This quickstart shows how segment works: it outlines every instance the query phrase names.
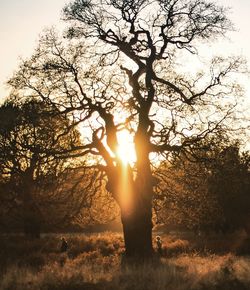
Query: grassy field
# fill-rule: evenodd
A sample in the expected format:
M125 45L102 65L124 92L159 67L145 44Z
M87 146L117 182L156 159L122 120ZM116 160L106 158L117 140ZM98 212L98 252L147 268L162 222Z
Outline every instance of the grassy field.
M0 290L8 290L53 290L64 290L68 289L77 290L83 289L90 290L113 290L117 289L128 290L154 290L171 289L181 290L198 289L233 290L250 289L250 255L238 255L232 252L228 252L227 246L234 243L233 239L214 237L204 243L204 237L193 237L193 240L167 235L163 236L164 251L159 261L140 266L121 266L121 259L124 251L122 235L113 233L106 233L102 234L93 234L88 236L80 235L66 235L69 245L68 253L60 253L60 236L50 236L32 241L24 237L17 237L1 236L0 243Z

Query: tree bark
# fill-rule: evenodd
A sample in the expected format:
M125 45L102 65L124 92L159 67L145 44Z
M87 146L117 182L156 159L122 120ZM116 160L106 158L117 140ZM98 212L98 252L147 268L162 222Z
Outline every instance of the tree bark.
M126 208L121 207L121 221L122 219L124 237L126 252L126 257L130 258L131 257L144 261L151 258L153 254L152 235L152 204L153 190L152 175L149 158L149 150L148 146L149 140L147 134L142 134L141 132L136 134L135 143L137 158L137 171L136 178L130 182L131 196L130 207L128 211ZM144 131L143 121L141 123L142 129L140 130Z
M141 185L138 179L131 184L130 185L130 202L124 205L122 203L120 204L121 210L121 219L123 227L124 239L126 252L126 257L130 258L134 258L138 260L145 260L152 257L153 252L152 239L152 192L151 194L152 188L150 187L146 187Z
M126 257L130 258L141 259L145 260L152 257L153 252L152 239L152 214L150 206L145 206L141 205L135 207L133 212L128 214L122 211L121 216L122 223L123 227L124 239L126 252Z
M107 172L108 180L106 187L108 191L112 194L119 206L121 211L121 219L123 227L123 231L124 237L126 258L144 261L151 258L153 254L152 237L152 215L153 181L149 157L149 137L147 133L147 122L141 121L140 129L136 135L135 142L137 161L134 171L129 165L125 165L121 162L117 161L116 165L110 165L107 161L108 168Z
M135 181L130 167L124 168L118 166L114 172L108 176L108 181L106 188L110 191L120 207L125 246L125 254L127 258L132 258L145 260L146 259L152 257L153 252L152 239L152 195L153 189L151 183L143 181L137 177Z

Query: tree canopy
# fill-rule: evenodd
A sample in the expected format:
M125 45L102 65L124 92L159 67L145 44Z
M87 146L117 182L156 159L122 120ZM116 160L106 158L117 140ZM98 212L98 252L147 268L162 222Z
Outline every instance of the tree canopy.
M196 150L195 158L188 158L184 154L170 163L165 161L156 169L156 173L161 181L158 186L157 193L155 197L154 204L158 223L164 225L169 225L171 229L180 227L197 231L201 231L208 233L212 231L221 232L233 231L239 229L244 229L249 232L249 216L250 194L249 196L250 183L249 152L239 152L239 143L233 142L226 135L203 141Z
M7 102L0 107L0 165L1 187L0 193L1 207L1 214L2 224L8 224L9 227L18 229L23 228L28 234L39 234L41 226L58 225L60 223L68 222L77 216L84 206L89 202L90 194L94 194L95 180L94 172L83 170L83 161L77 163L74 159L74 166L72 160L59 158L59 151L69 151L73 143L75 146L81 144L79 132L75 129L69 131L70 122L64 115L58 114L58 110L41 101L30 100L20 104L17 100ZM81 194L84 190L85 194Z
M181 153L190 154L197 143L209 135L215 134L229 125L240 91L239 87L233 80L233 74L240 70L242 60L236 57L224 58L217 56L213 58L210 65L203 71L184 73L182 63L188 63L188 69L192 71L192 58L196 59L199 48L199 42L207 42L223 35L233 27L226 15L226 9L210 1L194 0L134 0L76 0L64 7L64 19L73 25L66 31L64 38L59 38L53 30L41 37L38 47L31 58L23 62L9 83L22 96L40 99L53 105L63 114L68 116L75 126L80 124L84 136L82 145L72 145L70 152L65 150L65 156L89 156L89 165L97 167L107 178L107 188L120 207L127 256L150 256L152 252L152 200L157 179L153 175L151 160L157 156L167 158ZM119 134L123 130L127 130L133 138L136 158L134 166L130 164L124 166L118 154Z

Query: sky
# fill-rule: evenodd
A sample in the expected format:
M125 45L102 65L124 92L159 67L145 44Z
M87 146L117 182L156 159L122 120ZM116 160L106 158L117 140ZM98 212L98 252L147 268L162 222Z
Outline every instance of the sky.
M6 96L7 92L4 83L10 78L13 73L13 71L17 69L20 57L25 58L29 57L32 53L35 47L39 37L39 34L47 27L60 24L61 12L62 8L70 1L64 0L0 0L0 99Z
M30 56L35 47L40 34L44 28L54 26L60 25L61 11L65 4L70 1L64 0L45 0L41 1L35 0L0 0L0 88L0 100L7 96L8 92L4 83L10 78L14 71L18 68L19 57L26 58ZM249 34L250 20L249 14L250 8L250 0L217 0L216 2L232 8L229 15L236 27L236 31L229 34L230 40L224 41L215 49L244 56L248 59L250 67L250 32ZM250 101L250 79L246 80L246 98Z

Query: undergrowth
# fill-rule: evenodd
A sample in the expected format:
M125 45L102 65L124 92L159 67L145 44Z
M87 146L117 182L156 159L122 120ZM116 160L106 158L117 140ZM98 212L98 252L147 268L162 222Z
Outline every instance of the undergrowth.
M162 256L155 262L142 265L131 265L121 266L121 261L124 251L123 240L121 234L107 233L87 236L83 235L66 236L69 246L67 253L60 253L60 236L43 237L39 240L31 241L23 237L1 237L0 244L0 290L53 290L78 290L82 289L89 290L111 290L115 289L128 290L161 290L165 289L185 290L194 289L237 290L250 289L250 256L238 256L232 253L218 255L207 251L197 252L186 239L173 239L168 236L163 237L164 250Z

